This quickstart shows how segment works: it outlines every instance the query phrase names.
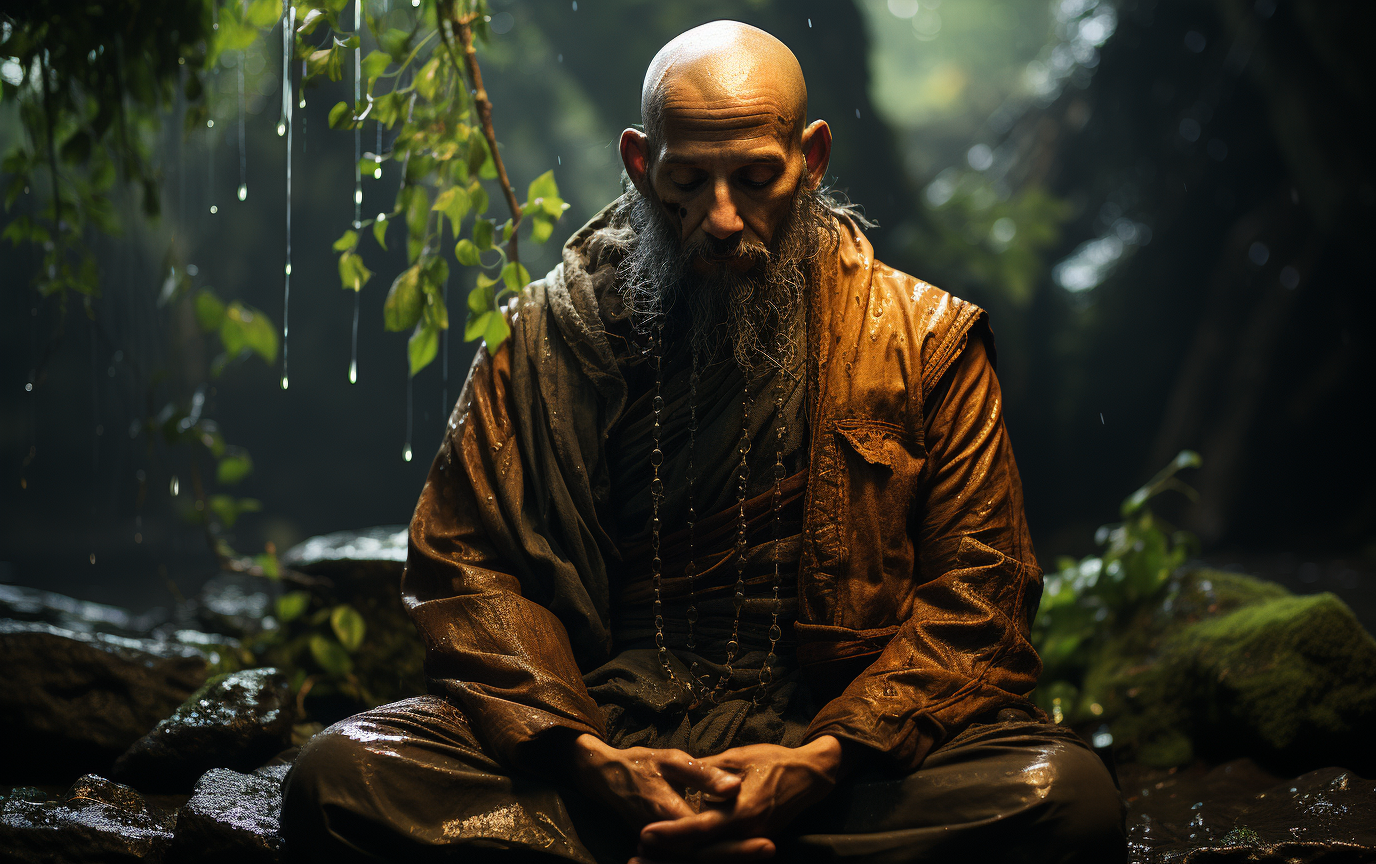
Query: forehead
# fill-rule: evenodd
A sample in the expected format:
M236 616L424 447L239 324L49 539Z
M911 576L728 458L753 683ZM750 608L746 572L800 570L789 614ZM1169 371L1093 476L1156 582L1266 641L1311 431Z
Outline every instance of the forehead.
M797 126L796 110L775 88L758 86L746 81L733 82L733 87L706 86L694 81L681 79L665 86L661 102L660 123L665 149L674 149L696 143L721 143L740 142L768 148L772 143L789 148Z

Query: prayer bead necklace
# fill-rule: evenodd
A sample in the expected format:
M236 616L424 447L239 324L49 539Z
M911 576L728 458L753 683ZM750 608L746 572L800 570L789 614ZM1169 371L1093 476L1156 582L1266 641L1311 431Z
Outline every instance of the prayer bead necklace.
M652 433L651 538L655 641L659 662L668 679L687 690L697 704L703 699L717 704L729 685L739 653L740 625L745 599L745 579L748 526L745 509L749 477L750 411L753 401L749 394L751 370L744 370L741 399L742 412L737 491L736 581L733 599L734 615L723 671L714 687L696 674L697 662L692 663L688 682L681 680L670 664L664 629L662 594L661 529L660 510L665 488L659 470L664 461L661 446L663 402L663 321L655 321L650 339L655 380ZM775 408L778 416L775 454L773 503L774 564L769 652L759 673L759 687L752 699L759 706L772 679L772 668L777 661L776 646L782 634L778 622L782 606L779 594L782 568L780 554L784 438L785 434L783 385L786 372L781 367L775 384ZM695 442L697 427L698 356L695 351L689 382L688 520L689 538L686 571L689 583L689 604L686 611L688 626L687 649L695 650L696 599L695 500Z

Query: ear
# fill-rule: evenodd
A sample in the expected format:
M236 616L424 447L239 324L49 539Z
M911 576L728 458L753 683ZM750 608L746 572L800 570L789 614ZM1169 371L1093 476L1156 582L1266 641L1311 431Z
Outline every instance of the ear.
M827 123L820 119L814 121L805 128L802 134L802 148L806 161L809 187L814 189L820 186L825 176L829 164L832 142L831 132Z
M649 157L647 136L641 131L631 128L623 130L619 143L619 148L624 167L630 180L642 194L647 194L646 183Z

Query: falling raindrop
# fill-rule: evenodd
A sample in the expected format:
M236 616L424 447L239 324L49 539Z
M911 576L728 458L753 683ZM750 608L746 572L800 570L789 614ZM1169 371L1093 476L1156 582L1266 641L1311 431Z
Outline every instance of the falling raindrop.
M93 565L96 563L96 556L93 551L89 556L90 564Z
M301 113L300 123L301 129L302 147L303 155L306 151L306 117L305 113L306 103L305 87L304 85L299 88L299 95L298 108ZM305 81L306 73L307 69L305 60L303 59L301 69L301 81Z
M288 347L290 280L292 269L291 258L292 166L292 110L293 106L290 61L292 54L292 35L294 31L295 10L290 4L290 0L283 0L283 65L282 120L279 124L279 134L286 133L287 154L286 159L286 221L285 225L286 259L284 271L283 327L282 332L282 367L281 390L288 390Z
M218 206L214 204L215 142L215 136L212 130L214 126L214 119L207 119L206 126L207 176L206 199L212 202L209 206L209 211L212 215L218 213Z
M240 51L239 61L236 67L237 75L238 105L238 136L240 171L240 182L237 193L238 200L242 202L246 200L247 195L246 172L246 142L245 119L244 74L245 53Z
M169 485L170 494L174 497L179 496L179 480L176 475L172 475Z
M361 124L356 124L354 130L354 143L355 191L354 195L355 209L353 228L357 230L362 227L361 220L362 187L361 178ZM354 35L359 38L359 45L355 48L354 63L354 111L357 112L361 97L361 11L363 0L354 0Z
M376 166L374 172L374 179L381 179L382 175L382 170L381 166L382 160L382 126L380 122L375 122L376 134L375 158Z
M361 291L356 289L354 296L354 305L352 326L351 355L349 378L351 384L355 384L357 380L357 355L360 300Z
M412 459L412 449L411 445L412 433L412 429L413 377L408 369L407 376L406 439L403 451L403 460L409 463Z

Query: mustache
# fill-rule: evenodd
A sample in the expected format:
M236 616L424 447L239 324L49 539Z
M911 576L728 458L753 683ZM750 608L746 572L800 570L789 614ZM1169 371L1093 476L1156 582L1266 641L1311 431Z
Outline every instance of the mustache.
M709 235L683 242L682 254L688 262L699 260L715 268L734 262L744 260L748 263L747 272L760 268L768 267L774 257L767 245L756 240L747 239L740 232L725 238L719 238Z

